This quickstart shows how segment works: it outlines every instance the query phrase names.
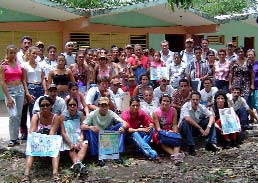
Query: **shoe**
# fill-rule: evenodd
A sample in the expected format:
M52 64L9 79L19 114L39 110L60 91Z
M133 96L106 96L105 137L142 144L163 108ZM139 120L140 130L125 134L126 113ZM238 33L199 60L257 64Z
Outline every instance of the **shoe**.
M184 160L185 154L183 153L177 153L175 154L174 154L170 156L171 158L174 162L176 166L177 166L182 163L183 163L183 158Z
M103 160L99 160L98 162L98 166L102 167L105 166L105 161Z
M194 156L196 155L195 146L193 145L189 145L188 147L188 151L189 155Z
M123 164L123 160L121 159L114 159L114 162L117 164Z
M73 172L78 173L79 173L81 168L82 164L81 162L77 162L73 164L70 168Z
M240 145L236 142L232 142L231 144L231 148L232 147L240 148Z
M206 150L209 151L215 152L220 150L219 147L218 148L216 144L207 144L205 147Z
M79 172L81 173L79 174L88 174L88 168L86 167L87 166L81 163L81 167Z
M59 183L60 181L60 179L58 175L57 174L53 174L52 181L55 183Z
M8 144L8 147L13 147L18 144L17 140L10 140Z
M241 128L245 131L246 130L253 130L253 126L247 125L246 125Z
M224 142L223 149L230 149L231 148L230 145L230 140L227 140Z
M31 180L29 175L24 175L20 183L31 183Z

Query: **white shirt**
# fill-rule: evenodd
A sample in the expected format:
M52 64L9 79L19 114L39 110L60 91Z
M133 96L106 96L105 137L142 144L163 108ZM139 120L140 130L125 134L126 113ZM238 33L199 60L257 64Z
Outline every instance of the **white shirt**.
M182 121L185 117L189 117L193 119L196 123L199 123L202 119L210 117L212 114L212 112L207 108L205 106L201 104L200 103L195 111L192 108L192 106L191 101L189 102L187 102L182 106L180 116L179 122L179 126L181 125Z
M194 58L195 56L193 51L189 53L190 52L186 52L186 50L183 50L179 53L181 54L182 52L182 62L186 64L186 65L190 63Z
M24 62L23 61L22 66L25 70L27 75L27 83L42 83L42 78L41 78L43 70L42 65L40 62L37 63L35 68L32 68L30 64L28 63L30 62Z
M163 54L162 50L160 51L161 55L161 60L165 63L168 70L169 70L169 66L171 62L172 63L174 59L174 52L173 52L169 50L168 54L166 55Z
M159 102L159 100L161 96L165 93L169 94L171 97L173 92L174 92L174 88L170 85L168 85L167 84L166 89L163 93L160 89L160 86L154 89L153 93L153 97L158 104Z
M66 66L68 69L71 64L75 63L75 55L73 54L69 55L65 52L63 53L61 53L65 56L66 62Z
M152 114L155 109L157 109L158 105L159 106L157 101L155 100L154 100L149 104L145 101L144 100L140 102L140 106L143 111L147 114L148 114L149 117L152 117Z
M170 81L170 85L174 88L179 88L179 80L185 78L186 76L186 69L187 65L183 62L181 62L181 63L177 65L173 62L172 62L169 67L169 73Z
M211 91L209 92L206 91L205 88L200 91L201 97L201 102L205 103L212 102L214 101L214 97L216 93L218 90L218 88L216 87L211 87Z
M227 96L229 105L234 108L234 111L236 111L240 109L241 108L245 108L247 110L250 108L247 103L245 99L242 97L241 96L239 97L238 98L236 101L233 101L233 95L228 93L228 94L225 95Z

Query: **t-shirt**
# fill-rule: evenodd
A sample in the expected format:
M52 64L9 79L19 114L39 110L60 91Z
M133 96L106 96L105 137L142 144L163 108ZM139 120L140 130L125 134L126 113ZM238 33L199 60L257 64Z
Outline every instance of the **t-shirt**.
M100 109L96 109L89 114L86 119L83 123L88 125L91 126L96 126L103 130L107 129L116 124L122 122L122 120L117 114L110 110L108 110L105 116L100 115L99 110Z
M208 93L204 90L206 89L202 89L200 92L201 96L201 103L206 104L209 102L213 102L214 101L214 97L216 93L218 90L218 88L216 87L212 87L210 92Z

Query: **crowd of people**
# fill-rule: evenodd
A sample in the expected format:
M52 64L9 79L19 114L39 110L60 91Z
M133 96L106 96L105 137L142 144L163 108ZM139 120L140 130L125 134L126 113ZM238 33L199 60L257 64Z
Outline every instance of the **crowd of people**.
M217 139L221 139L222 148L240 147L239 135L241 131L253 129L249 122L258 121L254 109L258 110L258 63L255 59L255 53L253 49L246 50L242 47L235 48L232 42L227 43L225 47L218 50L210 49L208 39L203 39L200 45L195 45L193 38L186 38L185 43L185 49L180 52L169 51L169 43L165 40L160 43L161 50L143 49L139 43L133 46L129 44L122 48L114 46L109 50L103 48L80 50L74 55L75 43L70 41L66 42L64 52L60 53L55 45L49 45L46 50L48 55L45 57L45 44L40 40L33 45L31 37L25 35L21 40L21 48L19 49L13 45L7 46L5 58L1 61L0 72L0 80L9 116L9 128L10 140L7 146L12 147L18 145L18 140L27 140L28 134L35 132L53 135L58 134L62 136L63 140L61 151L68 151L72 162L71 169L76 172L86 173L88 168L81 162L85 159L87 151L90 156L98 155L98 133L102 130L119 131L119 152L125 152L125 144L135 144L135 152L140 152L150 159L156 162L161 161L156 149L150 143L156 144L169 155L172 161L177 165L183 162L185 155L180 148L182 144L182 139L185 137L189 155L196 155L194 136L201 136L206 137L205 150L215 152L220 149L217 145ZM220 109L233 108L233 113L232 117L239 126L239 131L224 135ZM118 109L115 98L119 98L124 92L129 92L130 98L128 109L124 111ZM28 155L26 162L26 168L22 182L30 182L30 171L34 158ZM53 175L53 181L58 182L58 171L59 157L52 157ZM157 78L151 76L156 69L163 69L164 73ZM30 127L27 127L27 115L29 109ZM105 160L99 160L98 165L105 166ZM116 159L116 163L122 163L122 159Z

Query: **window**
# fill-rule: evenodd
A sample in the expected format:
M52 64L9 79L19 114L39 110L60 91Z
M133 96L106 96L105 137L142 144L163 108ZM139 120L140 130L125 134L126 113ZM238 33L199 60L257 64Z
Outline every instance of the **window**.
M210 35L212 36L207 36L207 38L209 42L209 44L224 44L225 40L224 42L225 38L224 40L224 35Z

